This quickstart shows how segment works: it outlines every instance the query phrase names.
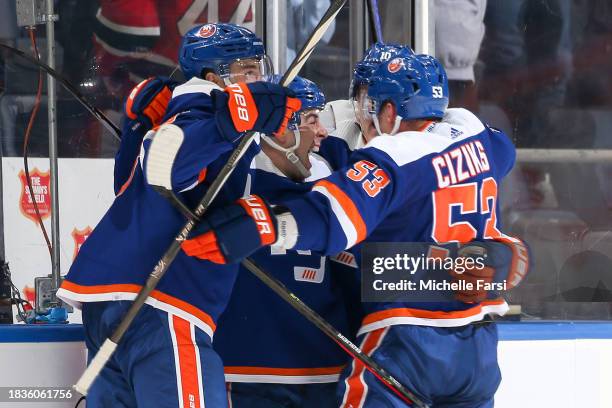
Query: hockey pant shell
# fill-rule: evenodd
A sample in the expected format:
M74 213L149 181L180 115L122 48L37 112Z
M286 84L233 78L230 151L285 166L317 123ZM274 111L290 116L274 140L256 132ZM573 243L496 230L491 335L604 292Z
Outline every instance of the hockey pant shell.
M433 408L489 408L494 406L494 395L501 381L501 375L497 361L497 326L493 323L482 323L459 327L445 328L408 325L395 325L369 332L358 337L358 343L363 351L374 359L412 392ZM338 391L342 408L382 408L391 407L404 408L408 405L404 402L376 378L360 363L353 361L342 373L339 383Z
M306 384L251 383L243 383L233 382L227 384L229 407L232 408L337 408L339 403L336 392L338 383Z
M98 378L94 381L86 399L87 408L111 408L154 407L158 408L217 407L227 407L222 361L212 348L209 336L185 319L145 304L136 317ZM110 337L132 303L128 301L92 302L83 304L83 320L89 359L93 358L106 338Z

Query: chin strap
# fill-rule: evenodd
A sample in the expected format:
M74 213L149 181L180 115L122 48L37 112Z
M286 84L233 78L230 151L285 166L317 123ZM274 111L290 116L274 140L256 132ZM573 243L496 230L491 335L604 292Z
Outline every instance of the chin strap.
M284 152L286 157L288 161L294 165L305 179L310 177L311 173L304 165L299 158L295 153L295 150L300 146L301 136L299 130L295 129L293 132L295 136L295 142L293 146L286 148L281 146L271 137L262 134L262 138L273 148L277 151Z
M397 115L396 116L394 125L392 129L388 134L391 135L395 135L401 124L402 118L401 116ZM374 125L379 135L382 135L383 133L380 128L379 120L378 119L377 115L372 115Z

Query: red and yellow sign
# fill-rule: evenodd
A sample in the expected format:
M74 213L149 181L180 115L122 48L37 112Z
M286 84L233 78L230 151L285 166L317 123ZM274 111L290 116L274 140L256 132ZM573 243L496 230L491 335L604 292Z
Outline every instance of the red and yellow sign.
M81 247L87 238L88 238L92 231L91 227L87 226L85 229L81 230L74 228L71 234L74 240L75 246L73 254L73 261L77 255Z
M30 173L33 193L34 197L31 196L27 183L25 173L22 169L18 175L21 182L20 202L19 207L22 214L27 218L38 224L38 221L34 206L34 201L36 202L40 215L43 220L49 217L51 213L50 190L50 172L42 172L35 167Z

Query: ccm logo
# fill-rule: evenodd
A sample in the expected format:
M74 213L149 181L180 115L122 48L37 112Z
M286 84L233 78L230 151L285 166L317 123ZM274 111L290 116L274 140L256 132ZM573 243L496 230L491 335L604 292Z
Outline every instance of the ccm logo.
M240 120L247 122L249 121L249 114L247 108L247 102L245 97L244 92L240 84L232 84L229 86L232 90L232 93L236 106L238 117Z

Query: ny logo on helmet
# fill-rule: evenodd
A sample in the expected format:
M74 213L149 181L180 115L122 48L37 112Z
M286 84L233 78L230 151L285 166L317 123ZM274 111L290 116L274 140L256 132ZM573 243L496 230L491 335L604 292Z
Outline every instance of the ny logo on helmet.
M387 67L389 72L391 73L395 73L399 71L402 67L404 64L401 58L396 58L390 62L389 63Z
M435 98L443 98L443 88L440 86L433 86L432 89L432 97Z
M197 36L204 38L208 38L212 36L216 33L217 29L215 25L211 24L207 24L203 26L202 26L200 30L198 31Z

